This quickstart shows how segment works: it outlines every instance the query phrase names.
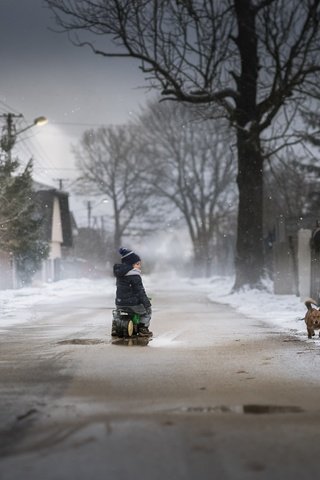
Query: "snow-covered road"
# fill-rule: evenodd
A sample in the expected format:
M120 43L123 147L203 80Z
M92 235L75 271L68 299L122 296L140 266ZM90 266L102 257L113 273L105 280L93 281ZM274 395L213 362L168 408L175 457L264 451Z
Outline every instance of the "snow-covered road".
M279 317L291 310L291 324L283 327L272 318L268 321L266 307L249 317L225 304L235 302L235 297L222 292L223 282L198 285L177 281L158 284L147 278L146 284L153 299L154 312L152 326L155 336L148 345L111 340L110 331L113 302L113 282L80 282L71 290L69 282L47 287L47 296L40 292L21 292L15 305L8 299L3 316L0 351L1 398L0 413L0 471L2 480L103 479L139 479L142 473L153 479L252 479L312 478L318 471L316 459L319 453L319 340L307 340L299 318L304 310L295 298L289 298L284 313L279 306ZM246 308L258 293L251 292L238 308ZM208 299L208 295L219 297L223 303L214 303ZM269 302L273 315L277 298ZM21 312L25 320L17 319Z

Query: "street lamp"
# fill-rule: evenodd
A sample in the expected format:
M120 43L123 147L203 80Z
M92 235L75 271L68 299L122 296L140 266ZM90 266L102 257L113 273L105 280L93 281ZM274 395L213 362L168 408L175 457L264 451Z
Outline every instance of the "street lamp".
M25 131L34 126L40 126L45 125L48 121L46 117L42 116L37 117L32 124L27 126L21 130L17 131L14 123L14 119L23 118L22 114L7 113L0 116L5 119L6 124L2 129L6 131L1 135L0 142L0 146L1 150L5 152L7 156L7 159L10 163L11 159L11 152L15 144L17 135L18 135Z
M16 132L15 133L16 136L21 133L35 126L42 126L48 123L48 119L47 118L43 116L38 116L40 117L35 118L32 124L27 126L24 128Z

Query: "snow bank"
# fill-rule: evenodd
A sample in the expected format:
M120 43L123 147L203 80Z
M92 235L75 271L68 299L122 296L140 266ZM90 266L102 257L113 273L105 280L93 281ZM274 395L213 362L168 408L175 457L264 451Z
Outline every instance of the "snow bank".
M44 284L38 287L23 288L16 290L6 290L0 291L0 329L4 327L20 323L31 321L33 317L32 306L42 304L52 304L57 302L57 298L62 299L67 299L78 296L103 295L114 295L114 279L94 280L84 278L82 279L76 279L64 280L57 282Z
M304 319L306 308L300 298L294 295L275 295L272 291L272 284L265 285L266 290L262 291L254 289L245 289L238 293L230 293L233 285L233 278L228 277L226 278L216 277L210 279L211 292L207 295L211 301L229 305L240 313L252 318L261 320L271 325L278 327L282 330L300 336L306 337L306 329ZM196 286L203 286L203 281L199 282L194 282Z

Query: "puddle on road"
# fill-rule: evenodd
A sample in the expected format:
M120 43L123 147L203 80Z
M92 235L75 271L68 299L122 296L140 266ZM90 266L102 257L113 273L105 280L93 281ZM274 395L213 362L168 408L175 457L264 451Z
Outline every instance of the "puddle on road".
M70 339L68 340L59 341L58 344L60 345L95 345L99 344L104 343L103 340L97 339Z
M152 339L153 338L148 337L144 337L134 336L136 337L132 337L128 338L126 337L122 338L118 338L112 339L112 343L113 345L124 346L147 346Z
M274 414L297 413L301 413L305 411L302 408L297 406L267 405L257 404L246 404L244 405L229 406L221 405L223 406L195 407L183 407L179 412L194 413L229 413L261 415L262 414Z
M34 408L31 409L24 413L16 417L18 421L24 420L29 417L39 412L38 411L38 410Z
M127 346L147 346L152 339L147 337L142 337L120 338L117 337L110 342L114 345ZM100 339L95 339L75 338L73 339L68 339L57 342L58 345L96 345L106 343L110 343Z
M251 404L247 405L243 405L243 413L246 414L267 414L288 413L301 413L304 411L301 407L295 406L268 405L260 405Z

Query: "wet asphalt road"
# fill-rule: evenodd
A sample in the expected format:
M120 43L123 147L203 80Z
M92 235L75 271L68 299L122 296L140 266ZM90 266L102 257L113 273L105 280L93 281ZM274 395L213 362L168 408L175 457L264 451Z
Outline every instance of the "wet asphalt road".
M110 335L112 299L99 297L75 298L58 302L55 306L40 305L33 307L33 322L13 327L1 332L0 351L0 480L116 479L175 479L315 479L319 473L318 459L320 451L320 412L319 343L280 333L273 327L237 314L226 306L209 303L204 294L187 291L161 291L153 292L154 313L152 323L154 337L149 344L130 341L112 341Z

